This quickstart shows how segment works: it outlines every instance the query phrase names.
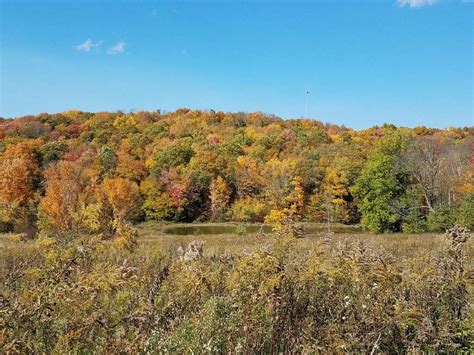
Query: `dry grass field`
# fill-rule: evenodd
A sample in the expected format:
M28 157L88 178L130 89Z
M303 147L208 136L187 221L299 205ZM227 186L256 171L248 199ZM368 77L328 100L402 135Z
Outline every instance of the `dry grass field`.
M237 224L233 223L207 224L162 224L154 222L145 222L138 226L140 237L140 244L146 246L150 244L159 243L166 249L173 250L179 246L183 246L196 239L204 242L204 252L208 255L213 255L225 252L234 253L249 252L257 245L272 237L267 228L262 235L258 232L262 226L258 224ZM362 232L358 227L336 225L331 227L331 231L337 231L330 236L331 244L335 246L342 241L356 240L365 242L377 248L384 249L397 257L408 259L416 257L431 255L437 252L443 243L443 234L428 233L418 234L397 233L389 234L374 234ZM303 248L311 248L311 246L327 236L327 226L323 224L306 224L306 237L298 240L298 244ZM474 263L474 253L473 242L471 238L468 249L468 259ZM182 235L172 233L175 228L184 228L189 230L189 234ZM226 231L229 227L243 230L240 234ZM205 232L208 227L214 227L213 234L206 234ZM200 229L205 231L202 235Z
M43 352L65 350L79 352L86 350L113 352L225 352L230 351L275 353L293 351L396 351L443 351L472 348L473 292L474 251L472 237L463 248L463 253L447 247L446 237L441 234L368 234L355 227L330 226L335 233L328 234L325 225L308 224L303 238L278 239L269 227L253 224L165 224L148 222L138 225L139 243L134 252L119 250L85 240L59 247L50 241L21 241L19 237L11 234L0 235L0 309L5 316L0 333L0 349L9 352ZM190 243L203 251L187 261L179 251L189 249ZM458 279L459 267L464 268L468 278ZM465 254L462 261L456 256Z
M153 222L144 222L137 226L140 236L138 254L147 250L159 248L166 252L173 253L179 246L184 247L194 240L202 241L204 254L208 256L214 256L226 253L235 254L250 253L258 246L272 238L271 227L258 224L221 223L183 224L176 224ZM350 241L359 241L367 244L377 249L385 250L397 258L408 262L412 259L419 258L429 258L435 255L443 245L443 234L428 233L416 234L399 233L387 234L373 234L364 232L358 227L339 225L330 226L330 231L336 231L327 239L327 224L307 223L305 227L305 237L298 240L298 248L309 250L324 239L333 249L342 243ZM13 234L0 234L0 255L3 259L8 258L7 254L13 250L20 250L26 253L31 246L31 242L18 242L18 238ZM474 241L472 238L468 241L467 250L468 267L472 290L474 288ZM474 304L474 295L471 291L471 298Z

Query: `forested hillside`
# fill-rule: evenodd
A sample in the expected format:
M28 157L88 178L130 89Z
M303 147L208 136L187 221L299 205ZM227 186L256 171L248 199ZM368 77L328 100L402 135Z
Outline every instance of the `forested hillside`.
M359 223L372 232L401 231L410 232L439 231L458 223L472 228L474 220L474 131L472 127L441 130L422 127L411 129L386 125L359 131L311 120L286 120L260 113L230 113L181 109L171 113L149 112L104 112L94 113L74 111L0 120L0 230L33 233L39 230L48 234L100 234L107 237L121 236L127 244L130 222L157 220L186 222L201 221L228 221L261 222L282 215L305 221Z

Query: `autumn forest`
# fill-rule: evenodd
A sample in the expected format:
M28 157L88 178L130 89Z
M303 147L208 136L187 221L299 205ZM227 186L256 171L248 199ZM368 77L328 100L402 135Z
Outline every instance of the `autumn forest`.
M3 231L61 233L101 233L111 239L124 223L133 223L145 220L158 220L182 222L213 221L263 222L275 214L290 214L303 221L321 222L360 223L366 230L377 233L443 231L458 222L472 228L473 195L474 131L470 128L454 128L443 130L420 127L412 129L386 125L360 131L310 120L286 120L260 113L229 113L181 109L174 112L94 113L71 111L55 114L44 114L0 121L0 227Z

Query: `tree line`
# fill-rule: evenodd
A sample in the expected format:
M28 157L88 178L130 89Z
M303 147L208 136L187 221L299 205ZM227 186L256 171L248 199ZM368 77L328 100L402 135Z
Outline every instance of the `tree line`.
M0 230L22 232L33 235L37 232L69 238L75 235L98 234L132 247L135 232L130 223L146 220L159 220L183 222L216 221L264 222L281 215L304 221L322 222L359 223L370 232L408 232L441 231L457 223L472 228L474 221L474 131L472 127L462 128L434 129L425 127L405 128L387 124L358 131L348 128L305 119L284 120L275 116L261 113L231 113L180 109L174 112L92 112L70 111L0 120Z

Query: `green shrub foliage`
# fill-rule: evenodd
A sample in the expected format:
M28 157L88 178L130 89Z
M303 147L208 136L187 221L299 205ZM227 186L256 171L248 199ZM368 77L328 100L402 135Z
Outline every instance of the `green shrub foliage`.
M474 227L474 192L469 193L461 203L457 215L457 223L468 228L472 230Z
M455 216L453 210L447 206L443 206L434 211L433 211L428 214L427 225L428 230L434 232L442 232L452 227L455 223Z

